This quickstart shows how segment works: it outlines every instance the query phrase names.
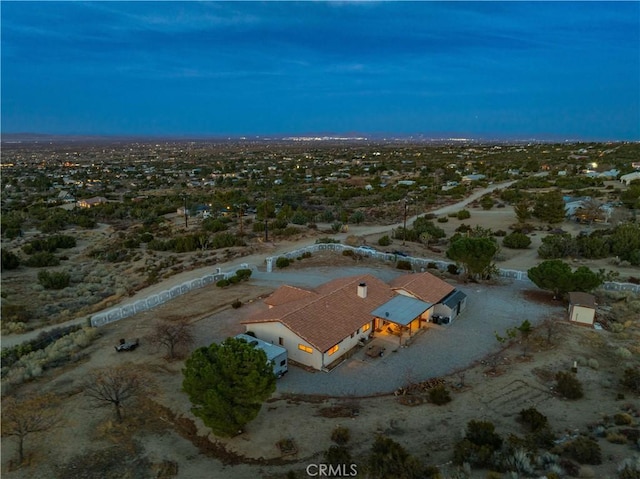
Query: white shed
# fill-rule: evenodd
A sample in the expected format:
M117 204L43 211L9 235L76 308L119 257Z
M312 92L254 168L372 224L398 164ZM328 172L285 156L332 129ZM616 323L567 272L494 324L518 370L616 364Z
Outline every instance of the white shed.
M582 292L569 292L569 321L578 324L588 326L593 326L595 319L596 306L595 297L590 294Z

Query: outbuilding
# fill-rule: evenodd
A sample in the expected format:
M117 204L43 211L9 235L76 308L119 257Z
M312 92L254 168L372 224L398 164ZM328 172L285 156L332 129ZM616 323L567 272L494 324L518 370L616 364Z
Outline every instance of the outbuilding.
M592 327L595 321L596 305L595 296L582 292L569 292L569 321L578 324Z

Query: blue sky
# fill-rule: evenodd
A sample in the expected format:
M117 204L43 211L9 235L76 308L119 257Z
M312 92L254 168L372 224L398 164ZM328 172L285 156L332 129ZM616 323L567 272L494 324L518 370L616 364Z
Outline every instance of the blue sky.
M1 6L1 107L2 131L65 134L222 136L334 134L455 136L459 137L612 140L640 140L640 2L192 2L3 2Z

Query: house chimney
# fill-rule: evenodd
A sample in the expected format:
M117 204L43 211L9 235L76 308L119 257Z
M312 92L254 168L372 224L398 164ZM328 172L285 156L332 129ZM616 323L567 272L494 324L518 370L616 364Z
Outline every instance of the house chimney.
M366 298L367 296L367 287L366 283L361 283L358 285L357 292L358 297L362 298Z

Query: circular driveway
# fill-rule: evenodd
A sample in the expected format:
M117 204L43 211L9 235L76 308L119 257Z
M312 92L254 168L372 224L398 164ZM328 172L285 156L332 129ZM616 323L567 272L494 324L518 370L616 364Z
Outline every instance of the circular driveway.
M397 337L377 337L372 343L386 347L384 356L373 358L366 356L364 348L329 372L310 372L300 367L290 366L289 371L277 384L277 390L282 393L309 394L324 394L334 396L364 396L390 392L409 383L446 375L466 367L499 349L500 345L495 336L496 332L504 336L506 329L517 326L527 319L534 327L551 314L560 320L564 317L563 305L550 306L529 301L523 295L524 290L537 289L531 282L503 280L501 285L469 284L456 287L468 295L466 308L450 325L436 325L428 322L429 327L412 338L409 346L399 347ZM362 274L371 274L387 282L403 273L397 270L372 268L327 268L308 271L255 273L251 280L258 282L266 281L276 287L282 283L311 288L334 278Z

